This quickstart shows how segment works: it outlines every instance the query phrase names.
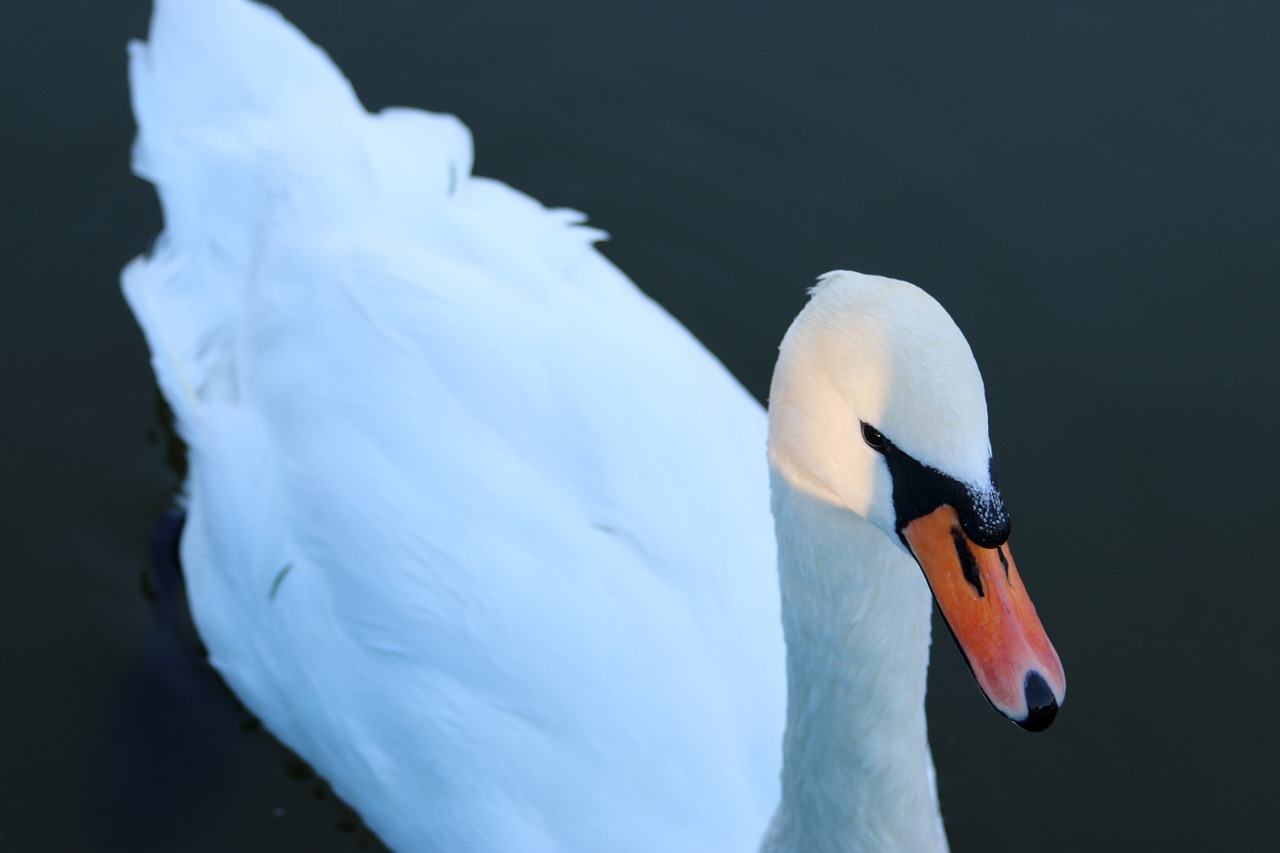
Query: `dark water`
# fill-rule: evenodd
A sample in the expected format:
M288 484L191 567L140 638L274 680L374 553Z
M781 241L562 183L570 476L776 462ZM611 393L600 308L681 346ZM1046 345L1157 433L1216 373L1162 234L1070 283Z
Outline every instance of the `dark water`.
M502 178L550 204L578 207L615 236L604 251L708 344L758 397L764 394L777 342L816 273L841 266L913 279L941 299L966 332L986 375L998 469L1013 514L1018 563L1067 667L1071 692L1057 724L1045 735L1026 736L987 709L950 643L938 643L928 704L946 820L956 850L1253 849L1271 835L1277 738L1276 523L1280 269L1280 4L1265 2L854 3L288 2L281 9L335 57L371 108L400 103L456 112L478 140L477 172ZM0 623L3 672L0 848L8 850L354 850L371 845L344 809L247 718L209 675L177 609L143 593L151 531L171 492L146 353L115 284L119 266L146 246L161 224L150 188L126 172L131 128L124 74L124 40L145 33L146 3L9 0L0 12L2 301L0 377Z

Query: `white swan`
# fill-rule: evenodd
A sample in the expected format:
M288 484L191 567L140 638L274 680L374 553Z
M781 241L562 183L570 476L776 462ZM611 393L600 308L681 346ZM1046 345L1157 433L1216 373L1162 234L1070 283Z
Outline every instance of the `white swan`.
M126 268L123 288L151 346L156 375L190 450L182 556L194 615L215 667L272 732L312 763L390 846L409 851L707 851L763 848L773 851L945 849L923 713L930 601L917 556L983 689L997 709L1029 729L1046 725L1064 696L1065 679L1003 546L1008 524L992 479L982 381L964 338L934 300L908 284L843 272L825 275L784 341L771 395L766 465L766 416L706 350L590 247L599 234L498 183L471 176L470 135L456 119L404 109L368 115L333 64L274 12L242 0L158 0L148 43L131 45L131 82L140 130L134 168L158 186L167 226L153 253Z

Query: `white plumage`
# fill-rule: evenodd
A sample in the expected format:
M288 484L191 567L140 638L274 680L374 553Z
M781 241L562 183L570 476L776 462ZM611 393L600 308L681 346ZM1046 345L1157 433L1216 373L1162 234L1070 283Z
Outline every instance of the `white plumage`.
M153 253L126 268L123 288L151 346L156 375L191 454L181 554L194 616L215 668L272 732L307 759L391 846L405 850L666 851L754 850L778 813L767 844L790 850L944 847L921 708L929 637L927 588L912 560L883 528L888 485L875 456L844 466L844 455L771 438L781 555L774 544L764 412L706 350L591 247L600 236L571 211L549 210L503 184L472 176L470 133L455 118L402 109L368 115L332 62L271 10L242 0L158 0L148 43L131 44L131 80L139 130L134 169L158 186L167 225ZM792 344L793 362L814 370L790 392L838 406L867 399L920 458L974 480L987 446L983 394L944 404L968 432L958 441L935 423L912 422L920 407L886 378L909 383L939 366L924 358L881 374L852 396L830 382L863 382L822 364L831 354ZM972 395L976 367L945 312L906 284L833 273L811 304L854 292L883 302L890 344L921 319L948 343L940 351ZM779 787L789 666L793 693L785 786ZM804 415L786 437L840 428ZM784 661L779 559L792 649Z
M469 133L453 118L400 109L370 117L326 57L271 11L245 2L158 2L149 43L131 46L131 76L140 131L134 167L159 187L167 227L152 257L127 268L124 288L153 349L155 369L190 449L189 517L181 548L194 615L215 667L272 731L311 762L392 846L445 849L653 849L649 838L671 838L668 850L747 849L759 839L776 799L784 695L782 639L768 502L764 414L712 356L590 247L599 234L497 182L472 177Z

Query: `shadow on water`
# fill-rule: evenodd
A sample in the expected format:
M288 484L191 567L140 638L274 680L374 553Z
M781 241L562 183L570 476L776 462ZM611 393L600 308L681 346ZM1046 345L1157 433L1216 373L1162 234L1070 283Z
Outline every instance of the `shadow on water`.
M177 545L184 516L175 509L159 520L150 540L151 569L142 576L145 594L152 604L156 620L132 664L120 674L105 703L86 777L87 815L92 840L105 851L170 849L200 821L201 801L222 795L222 786L234 778L234 767L243 743L244 714L205 659L186 605L185 591L177 561Z
M385 849L305 762L274 740L238 701L209 664L189 612L178 550L185 514L173 508L158 521L149 539L150 570L142 575L142 593L151 603L155 621L134 662L119 675L105 703L85 778L86 816L91 844L101 851L180 850L210 819L209 803L235 794L234 784L263 740L270 740L280 759L280 772L307 790L313 799L335 801L334 830L353 838L353 849L372 851Z

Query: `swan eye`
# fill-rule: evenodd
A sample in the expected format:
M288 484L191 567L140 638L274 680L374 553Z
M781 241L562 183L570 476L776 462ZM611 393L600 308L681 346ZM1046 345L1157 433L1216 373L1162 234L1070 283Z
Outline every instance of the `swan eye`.
M887 451L888 442L884 435L875 428L865 422L861 422L862 435L866 444L874 450L882 454Z

